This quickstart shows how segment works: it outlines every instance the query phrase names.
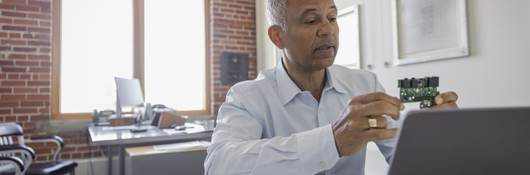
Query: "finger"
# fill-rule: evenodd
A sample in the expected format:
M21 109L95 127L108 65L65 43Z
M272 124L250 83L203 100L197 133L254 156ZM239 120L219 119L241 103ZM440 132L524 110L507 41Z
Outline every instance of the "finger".
M388 122L386 117L380 116L375 116L371 117L363 118L360 120L355 122L359 122L360 126L362 130L377 129L386 129L388 125ZM376 127L370 127L370 123L369 121L370 119L374 119L378 122L376 122Z
M356 115L356 111L358 111L360 107L359 105L353 105L351 106L347 106L341 113L341 117L340 119L335 121L333 125L334 126L339 126L341 127L350 123L350 122L354 117Z
M385 101L377 101L364 105L363 106L363 107L359 109L359 116L363 116L366 117L371 116L388 115L395 120L399 119L400 112L400 108L396 106Z
M397 132L397 128L391 128L389 129L374 129L368 130L364 132L365 136L366 137L368 141L372 141L383 140L388 139L395 138Z
M454 102L449 102L451 103L446 103L438 105L433 106L433 109L454 109L458 108L458 105Z
M382 92L375 92L377 93L372 93L360 96L355 97L350 100L349 104L352 105L361 104L365 104L370 103L376 101L380 101L382 100L397 106L400 108L404 108L404 107L399 99L395 97L390 96Z
M448 103L455 102L458 100L458 96L455 92L451 91L450 92L446 92L439 95L435 97L435 103L438 104Z

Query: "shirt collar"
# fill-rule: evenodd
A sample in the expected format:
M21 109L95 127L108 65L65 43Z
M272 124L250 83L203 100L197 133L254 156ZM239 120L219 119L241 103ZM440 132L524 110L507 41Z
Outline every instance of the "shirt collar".
M279 62L276 67L276 81L280 97L279 97L283 105L287 104L289 102L298 94L302 92L301 90L294 82L289 76L282 63L283 62ZM328 68L327 67L326 72L327 80L324 88L324 92L328 90L333 89L340 93L346 93L343 86L339 83L337 83L336 78L333 71Z

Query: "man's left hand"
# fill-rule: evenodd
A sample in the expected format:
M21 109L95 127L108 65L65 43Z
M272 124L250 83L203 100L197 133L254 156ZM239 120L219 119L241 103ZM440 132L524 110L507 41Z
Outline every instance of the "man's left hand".
M457 104L458 96L455 92L451 91L450 92L446 92L438 95L438 96L435 97L435 101L434 99L436 105L432 107L435 109L453 109L458 108Z

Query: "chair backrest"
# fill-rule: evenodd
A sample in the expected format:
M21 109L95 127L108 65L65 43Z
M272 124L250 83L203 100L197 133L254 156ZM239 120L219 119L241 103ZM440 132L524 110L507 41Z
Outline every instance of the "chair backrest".
M15 123L0 123L0 145L9 145L14 144L13 142L13 138L15 137L19 138L23 138L24 133L23 134L23 130L21 126ZM23 144L23 139L22 140L19 139L21 143L18 144Z
M24 131L21 126L15 123L0 123L0 145L9 145L14 144L13 142L13 138L15 137L19 138L23 138L24 134Z
M24 134L21 126L15 123L11 122L12 123L0 123L0 137L3 136L19 136Z
M11 122L12 123L0 123L0 145L6 145L4 146L15 145L24 145L24 137L23 128L19 125L15 123ZM16 153L8 151L9 152L0 152L0 157L7 158L13 158L18 157ZM10 164L5 162L0 163L0 169L3 169L8 168L9 170ZM27 165L25 165L25 168L30 167ZM31 163L31 160L27 161L27 162ZM24 172L23 170L22 173Z

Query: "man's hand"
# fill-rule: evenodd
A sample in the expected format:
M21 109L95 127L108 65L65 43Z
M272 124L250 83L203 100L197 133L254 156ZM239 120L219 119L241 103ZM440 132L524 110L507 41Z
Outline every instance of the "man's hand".
M439 95L435 97L435 101L434 99L436 105L432 107L435 109L451 109L458 108L457 104L458 96L455 92L449 91L451 92L446 92Z
M332 127L336 146L340 157L353 154L365 147L368 142L376 140L390 139L395 137L397 129L395 128L387 129L387 119L382 115L387 115L391 117L395 120L399 119L400 111L404 109L404 108L399 99L395 97L391 97L384 93L373 93L362 96L354 97L350 100L349 104L343 111L340 119L335 122ZM377 127L375 128L370 127L369 119L377 119Z

